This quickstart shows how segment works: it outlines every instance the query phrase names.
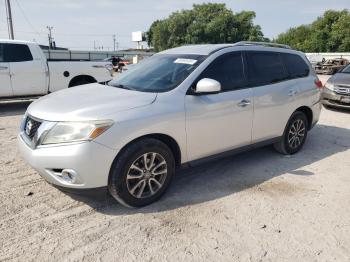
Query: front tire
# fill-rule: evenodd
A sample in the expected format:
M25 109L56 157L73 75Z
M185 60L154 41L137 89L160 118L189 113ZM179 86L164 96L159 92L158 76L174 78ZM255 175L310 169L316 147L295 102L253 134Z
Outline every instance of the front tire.
M142 207L157 201L165 192L169 186L175 171L175 162L173 154L167 145L160 141L152 138L145 138L133 143L123 150L113 163L110 173L108 188L111 195L121 204L128 207Z
M274 148L281 154L289 155L294 154L301 150L305 142L307 136L308 128L308 123L306 115L302 112L298 111L293 113L286 126L282 139L278 142L274 144Z

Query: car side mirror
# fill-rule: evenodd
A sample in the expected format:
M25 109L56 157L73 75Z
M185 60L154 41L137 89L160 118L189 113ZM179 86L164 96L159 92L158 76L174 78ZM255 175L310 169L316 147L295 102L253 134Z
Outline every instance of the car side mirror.
M195 88L194 93L199 95L202 94L215 94L220 92L221 90L221 83L213 79L207 78L202 78L197 84Z

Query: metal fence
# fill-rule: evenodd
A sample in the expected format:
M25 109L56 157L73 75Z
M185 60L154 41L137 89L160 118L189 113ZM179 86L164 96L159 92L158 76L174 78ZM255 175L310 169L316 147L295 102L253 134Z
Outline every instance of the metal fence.
M141 51L127 51L129 50L121 51L105 51L107 52L99 51L85 51L65 50L42 50L46 56L48 60L62 60L85 61L89 61L102 60L114 56L118 56L123 57L127 59L132 59L132 57L137 55L143 57L151 56L155 53L149 52Z
M49 60L74 60L79 61L84 60L89 61L98 60L102 60L114 56L118 56L126 58L131 60L133 56L147 57L151 56L155 53L151 52L148 52L140 50L110 51L86 51L64 50L43 50L44 53ZM347 58L350 62L350 53L306 53L306 55L311 62L318 62L323 60L321 59Z

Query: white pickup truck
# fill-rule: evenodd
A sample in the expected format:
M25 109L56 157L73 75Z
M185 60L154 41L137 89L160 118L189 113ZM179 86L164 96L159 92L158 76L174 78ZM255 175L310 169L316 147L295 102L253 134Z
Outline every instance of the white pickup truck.
M63 89L88 83L99 82L106 82L112 79L112 67L110 62L102 61L54 61L48 60L37 43L25 41L9 40L0 40L0 99L17 98L43 95Z

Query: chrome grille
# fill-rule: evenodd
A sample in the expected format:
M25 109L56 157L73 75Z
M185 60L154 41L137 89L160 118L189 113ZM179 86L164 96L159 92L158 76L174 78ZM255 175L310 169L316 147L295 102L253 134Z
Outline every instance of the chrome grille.
M40 127L41 123L41 122L36 120L29 116L26 117L25 123L23 127L24 130L23 130L27 137L31 139L29 140L33 140L34 137L37 132L39 127Z
M344 95L350 95L350 86L336 86L334 90L336 93Z

